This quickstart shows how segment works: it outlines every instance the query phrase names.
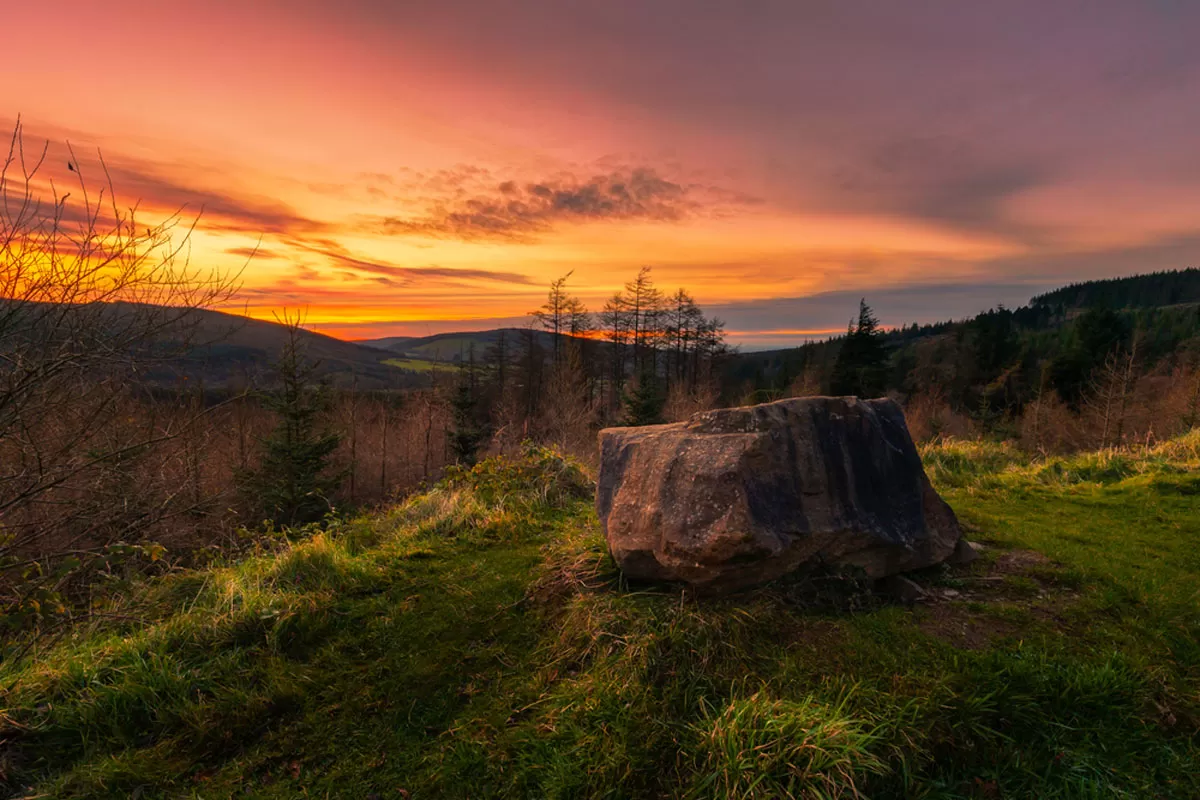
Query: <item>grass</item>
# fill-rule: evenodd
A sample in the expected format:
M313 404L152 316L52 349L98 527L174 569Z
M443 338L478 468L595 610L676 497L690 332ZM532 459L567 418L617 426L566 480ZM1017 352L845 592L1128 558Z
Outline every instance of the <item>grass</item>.
M419 373L426 373L456 371L458 367L452 363L404 357L385 359L384 364L401 369Z
M608 558L591 506L589 484L576 465L546 450L456 473L430 492L391 510L232 564L156 580L119 612L144 623L109 619L23 664L2 666L0 782L12 796L151 797L907 798L1200 797L1200 609L1196 596L1200 523L1195 494L1200 439L1193 436L1142 454L1091 454L1070 459L1031 460L1003 446L946 442L924 450L927 469L985 551L972 567L917 575L936 600L910 609L883 602L812 604L810 587L786 580L734 598L699 600L672 586L627 586Z

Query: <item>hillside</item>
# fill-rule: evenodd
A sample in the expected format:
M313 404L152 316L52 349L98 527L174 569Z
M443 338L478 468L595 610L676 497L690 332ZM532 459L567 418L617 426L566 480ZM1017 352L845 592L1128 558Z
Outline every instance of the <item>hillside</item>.
M477 362L485 362L502 335L511 360L526 352L531 334L535 346L547 360L553 352L555 335L547 331L516 328L503 328L475 332L455 332L432 335L427 337L388 337L370 340L358 340L356 344L386 350L395 355L390 363L403 364L408 368L424 372L456 365L470 358L472 351ZM601 353L609 346L606 341L588 340L588 346ZM560 335L561 341L566 341L571 337Z
M1083 310L1094 308L1122 310L1168 308L1181 305L1200 303L1200 268L1186 269L1136 275L1123 278L1092 280L1068 285L1056 290L1032 297L1027 305L1014 309L1006 309L1020 326L1030 329L1048 329L1066 324ZM886 332L893 345L908 344L918 339L958 332L972 320L946 320L940 322L893 327ZM811 348L814 344L805 344L797 347L755 351L740 356L747 361L778 361L799 350ZM997 312L993 311L978 315L975 319Z
M163 306L123 303L102 303L72 306L26 302L12 303L0 299L6 346L17 346L24 341L43 341L69 335L103 341L110 331L123 347L138 346L141 377L151 383L176 389L184 380L213 389L268 384L274 379L272 369L290 336L286 325L208 309L194 309L182 312ZM357 386L362 389L402 388L427 384L427 379L415 372L398 369L385 363L394 353L302 329L298 332L301 349L316 366L315 375L339 387ZM126 331L139 331L131 339Z
M286 328L281 324L210 310L194 311L198 319L188 326L191 341L196 343L185 357L164 365L152 374L163 383L171 383L183 375L192 380L203 380L207 386L244 385L250 381L259 384L271 381L271 366L283 348L288 336ZM317 363L316 375L328 379L333 385L345 388L355 385L362 389L397 388L423 385L423 378L384 363L391 355L387 351L309 331L300 331L300 337L306 355Z
M1074 410L1079 408L1108 357L1135 349L1135 370L1139 375L1170 374L1186 377L1200 362L1200 270L1191 269L1077 284L1033 298L1029 304L1015 309L995 308L964 320L905 326L881 331L878 336L885 355L880 389L906 397L934 396L987 427L998 420L1015 419L1044 391L1053 391ZM739 354L728 362L725 373L726 392L738 399L771 399L798 386L811 392L832 392L831 379L845 336L786 349Z
M1200 269L1190 268L1126 277L1077 283L1034 297L1029 305L1077 309L1104 307L1117 309L1161 307L1200 302Z
M592 508L590 481L572 463L541 449L516 462L487 461L390 510L295 539L236 563L158 578L34 661L0 667L3 702L0 780L14 795L48 797L601 797L794 798L1197 797L1200 793L1200 630L1195 547L1200 439L1195 434L1137 454L1093 454L1037 461L1001 445L942 443L923 452L931 477L983 547L982 561L958 571L935 569L919 576L932 598L910 609L869 594L853 576L782 582L729 599L698 599L669 586L627 586L607 556Z
M494 345L500 335L505 335L514 349L531 332L527 329L513 328L504 328L474 332L453 332L421 337L388 337L370 340L359 340L357 344L386 350L412 358L436 362L455 363L465 358L473 346L477 359L482 359L487 350ZM542 331L532 331L539 345L545 348L552 347L553 335Z

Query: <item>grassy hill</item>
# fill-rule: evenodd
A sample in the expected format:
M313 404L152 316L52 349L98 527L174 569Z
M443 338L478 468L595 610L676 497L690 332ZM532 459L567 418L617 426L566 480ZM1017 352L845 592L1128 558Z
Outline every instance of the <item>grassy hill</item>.
M152 331L149 339L134 338L140 346L150 345L139 361L143 378L161 387L179 387L185 379L210 389L268 383L274 379L273 366L288 340L289 330L281 324L208 309L194 309L183 313L163 307L126 303L106 303L76 306L0 301L10 347L33 328L33 340L67 334L102 338L110 329L128 347L130 331ZM428 385L427 377L383 363L395 353L309 331L299 331L300 342L308 358L316 363L316 375L339 387L369 389L402 388Z
M591 503L591 483L576 465L542 449L515 461L487 461L390 510L296 537L236 563L155 579L79 633L25 663L0 665L0 781L16 797L603 797L803 798L1200 797L1200 558L1197 554L1200 432L1148 451L1035 460L999 445L943 443L924 450L928 471L984 551L982 560L962 570L933 569L917 576L932 598L910 609L867 593L853 575L782 581L730 599L698 599L670 586L630 586L608 559Z
M474 332L453 332L421 337L388 337L371 340L360 340L357 344L401 354L410 358L434 362L455 363L465 358L470 348L474 346L476 359L481 359L502 333L506 336L511 347L515 353L524 337L529 332L515 327ZM544 348L552 348L553 334L542 331L535 331L538 342Z
M510 360L522 357L529 333L528 329L505 328L476 332L447 333L418 338L410 337L388 337L380 339L358 341L357 344L388 351L392 356L385 363L408 370L423 373L451 370L467 359L472 347L477 362L485 362L489 350L494 347L500 335L505 335ZM538 330L532 333L544 359L549 360L554 350L554 334ZM587 340L587 346L597 353L604 353L610 345L605 340ZM570 337L562 335L564 342Z
M432 335L427 337L388 337L371 340L360 340L355 344L388 351L389 357L383 362L390 366L425 376L456 371L460 362L465 362L473 347L475 360L482 362L501 334L506 336L510 354L518 352L529 331L513 328L473 332L456 332ZM553 335L536 330L537 341L547 355L552 349Z
M199 322L188 326L189 334L196 343L187 356L157 369L155 377L167 384L180 375L202 379L210 386L270 381L271 367L286 343L287 329L281 324L214 311L203 310L194 312ZM300 336L307 356L318 363L317 375L340 387L357 386L362 389L395 388L423 385L423 378L385 363L393 354L387 351L309 331L301 331Z
M396 368L423 374L446 373L453 374L457 373L459 369L454 363L405 357L387 358L383 363Z

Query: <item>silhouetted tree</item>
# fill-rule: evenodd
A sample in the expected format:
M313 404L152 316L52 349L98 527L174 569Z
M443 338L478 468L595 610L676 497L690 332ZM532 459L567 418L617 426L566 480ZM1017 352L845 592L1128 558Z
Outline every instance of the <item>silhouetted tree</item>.
M607 342L608 366L605 382L608 388L608 399L605 405L607 411L615 411L623 396L627 375L628 353L630 337L630 315L626 305L626 299L622 293L615 293L605 304L600 314L600 324Z
M552 335L552 363L556 366L561 363L563 352L563 337L568 335L573 336L583 336L591 330L590 316L582 302L568 293L566 289L566 282L574 272L569 272L551 283L546 303L531 314L541 323L544 330Z
M851 322L834 366L831 382L831 392L836 395L855 395L865 397L880 396L886 389L887 350L878 321L869 305L862 299L860 304L857 322Z
M644 370L648 360L652 370L656 368L656 349L662 334L663 297L661 291L654 286L650 267L645 266L640 269L637 277L625 285L623 304L627 317L627 324L631 338L633 360L637 369Z

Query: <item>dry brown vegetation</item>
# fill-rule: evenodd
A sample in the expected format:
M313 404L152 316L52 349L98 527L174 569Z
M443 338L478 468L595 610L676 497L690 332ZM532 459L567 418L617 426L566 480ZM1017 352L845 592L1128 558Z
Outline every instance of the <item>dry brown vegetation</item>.
M198 269L187 261L188 243L194 223L177 214L147 222L136 206L122 208L109 182L94 192L71 150L69 167L78 182L65 193L43 175L49 145L28 151L18 122L0 172L0 619L17 628L88 613L91 595L134 571L235 546L246 539L241 529L257 525L253 509L238 493L238 476L253 468L274 416L251 391L212 393L185 383L167 389L147 377L157 368L210 343L199 312L228 300L237 289L237 276ZM448 424L444 392L435 389L404 394L348 392L336 397L328 422L343 434L335 458L348 476L334 502L355 505L379 503L439 476L447 461L445 433Z
M917 394L904 399L906 419L914 439L924 442L944 438L971 440L987 436L1009 438L1031 453L1064 454L1101 449L1152 445L1187 432L1200 423L1200 370L1187 366L1171 366L1140 375L1132 368L1127 356L1110 358L1092 379L1079 409L1074 409L1052 390L1039 391L1018 416L1003 418L993 424L990 433L976 418L952 407L939 392Z

